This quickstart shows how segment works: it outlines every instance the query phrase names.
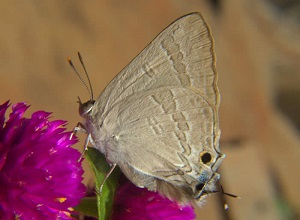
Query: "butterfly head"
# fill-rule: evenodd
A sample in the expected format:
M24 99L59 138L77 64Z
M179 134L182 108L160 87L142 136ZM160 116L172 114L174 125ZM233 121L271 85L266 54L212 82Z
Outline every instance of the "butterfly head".
M86 102L82 103L79 97L78 96L79 109L79 113L81 117L86 117L91 111L93 107L95 102L94 100L90 100Z

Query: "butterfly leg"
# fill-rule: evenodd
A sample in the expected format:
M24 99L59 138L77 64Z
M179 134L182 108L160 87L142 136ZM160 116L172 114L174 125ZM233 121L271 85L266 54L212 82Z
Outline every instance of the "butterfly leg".
M109 171L106 175L100 186L99 190L99 194L101 195L103 187L106 181L116 167L118 165L115 163L113 163Z
M87 133L87 132L84 125L80 122L78 122L76 126L73 128L73 132L71 134L69 139L71 140L72 139L74 135L77 135L75 134L79 131L80 132Z
M74 135L76 135L77 132L80 132L87 133L87 132L84 125L80 122L78 122L76 126L73 129L73 131L70 136L70 140L72 139ZM93 142L90 134L88 134L85 140L84 149L82 153L81 154L80 159L79 157L78 161L81 161L83 157L85 152L87 149L89 143L92 143L93 145Z
M92 139L91 134L88 134L85 140L84 148L78 161L81 161L84 156L85 153L88 149L88 144L91 143L94 145L93 143L94 143ZM85 132L86 134L86 130L84 130Z

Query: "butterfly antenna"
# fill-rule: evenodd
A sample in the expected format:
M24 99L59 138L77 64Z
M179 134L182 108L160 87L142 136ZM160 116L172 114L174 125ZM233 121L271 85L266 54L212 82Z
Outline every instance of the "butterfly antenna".
M71 59L68 57L67 59L69 64L80 80L84 85L86 88L90 96L90 100L93 100L93 94L89 87L88 87L86 83L83 79L80 74L75 67ZM89 78L88 79L89 81Z
M93 100L93 91L91 82L87 71L82 57L79 51L78 53L78 57L81 63L85 73L88 80L89 86L90 88L91 100Z

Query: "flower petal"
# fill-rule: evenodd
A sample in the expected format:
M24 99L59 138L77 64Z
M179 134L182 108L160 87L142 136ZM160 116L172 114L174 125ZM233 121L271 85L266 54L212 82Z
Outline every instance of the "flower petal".
M81 165L78 159L81 153L70 147L78 141L74 138L70 140L71 132L66 132L65 126L66 121L61 120L49 121L50 112L38 111L32 114L31 119L22 117L29 106L24 103L18 103L12 106L12 111L9 115L8 120L5 120L5 113L9 106L9 102L6 102L0 106L0 211L0 218L13 219L20 215L25 219L55 219L59 217L62 219L71 219L69 208L77 205L80 199L85 193L85 186L81 183L83 171Z

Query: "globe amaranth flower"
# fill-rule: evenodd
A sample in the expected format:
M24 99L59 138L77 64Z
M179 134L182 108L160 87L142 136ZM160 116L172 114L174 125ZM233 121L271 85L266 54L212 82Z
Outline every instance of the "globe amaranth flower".
M9 102L0 105L0 219L71 219L70 212L70 208L76 206L79 202L80 198L84 196L85 188L81 182L83 172L81 164L78 160L81 154L70 146L77 142L73 137L70 141L71 132L66 132L64 127L66 122L61 120L48 121L50 113L42 111L38 111L32 114L31 118L23 118L25 111L30 107L23 103L19 103L13 106L10 114L6 121L5 114L9 106Z
M171 201L167 198L163 198L159 193L150 191L144 188L138 188L123 176L120 181L120 185L116 193L112 213L111 220L120 220L118 219L127 220L157 220L161 219L166 220L188 220L195 219L195 214L192 206L188 205L182 206L175 201Z

